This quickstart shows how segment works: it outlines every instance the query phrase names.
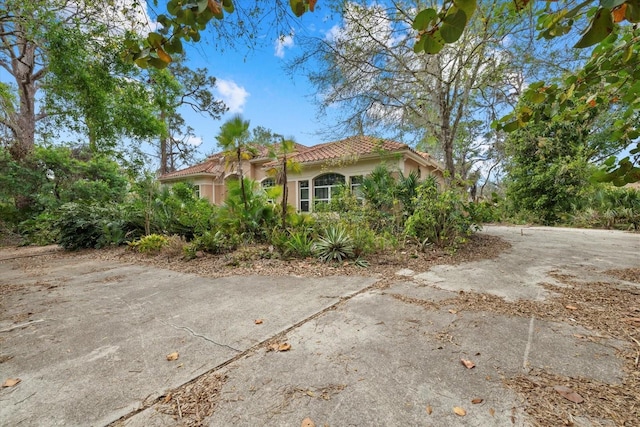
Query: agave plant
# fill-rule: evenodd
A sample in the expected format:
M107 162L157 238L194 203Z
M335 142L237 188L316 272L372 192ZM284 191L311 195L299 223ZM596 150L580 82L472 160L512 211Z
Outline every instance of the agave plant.
M344 229L339 227L329 227L324 236L320 237L315 243L313 247L313 251L320 260L324 262L328 262L334 260L340 262L344 259L350 258L354 256L354 247L352 239Z

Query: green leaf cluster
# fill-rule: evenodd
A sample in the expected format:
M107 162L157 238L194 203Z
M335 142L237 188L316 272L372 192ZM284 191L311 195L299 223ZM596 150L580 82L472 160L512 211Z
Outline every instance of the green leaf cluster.
M418 39L414 46L415 53L423 52L430 54L436 54L441 51L445 44L456 42L461 36L471 17L474 13L477 7L476 0L446 0L439 11L433 8L428 8L421 11L417 14L411 27L418 32Z
M584 67L576 72L568 75L558 84L548 84L540 81L530 85L522 95L521 102L516 110L495 123L497 129L512 132L525 127L530 123L538 123L549 122L553 124L571 123L580 124L591 122L594 116L607 112L613 113L613 118L608 125L611 131L608 138L621 149L628 147L629 155L618 160L610 157L600 171L596 172L593 179L598 182L613 182L617 187L640 180L640 42L640 29L628 27L607 37L595 48L591 57Z

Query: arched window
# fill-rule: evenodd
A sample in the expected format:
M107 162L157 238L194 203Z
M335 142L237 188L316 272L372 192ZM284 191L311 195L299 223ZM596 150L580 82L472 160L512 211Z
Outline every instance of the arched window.
M264 189L275 187L276 183L274 178L266 178L261 181L261 187Z
M314 194L314 203L328 203L331 199L332 195L338 186L345 184L345 177L342 175L334 173L329 173L316 177L313 182L314 186L313 196Z

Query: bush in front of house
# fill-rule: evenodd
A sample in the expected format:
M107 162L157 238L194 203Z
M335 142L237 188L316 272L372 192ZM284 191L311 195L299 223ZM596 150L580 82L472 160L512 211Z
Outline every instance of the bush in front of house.
M465 201L465 195L453 189L439 191L437 182L433 179L427 179L418 187L415 211L406 221L405 228L407 235L415 238L421 242L429 242L441 247L455 247L465 242L468 237L478 228L468 210Z

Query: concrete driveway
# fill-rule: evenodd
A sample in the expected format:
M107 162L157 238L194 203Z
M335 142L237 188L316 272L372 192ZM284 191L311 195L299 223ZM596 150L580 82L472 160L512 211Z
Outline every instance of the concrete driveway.
M542 301L550 295L543 283L564 286L555 279L563 275L586 281L613 280L607 270L640 266L640 235L610 231L539 228L486 227L484 232L505 238L513 247L495 259L452 266L439 266L427 271L400 271L389 288L378 290L372 277L279 278L254 276L214 279L122 263L80 260L69 257L14 258L0 261L0 287L17 289L3 294L0 321L0 379L21 378L20 384L0 390L0 425L24 426L185 425L189 423L158 411L164 394L212 370L224 379L213 416L197 423L215 426L238 425L298 426L309 416L317 426L430 425L443 426L530 425L520 398L502 384L502 380L538 367L572 378L589 378L609 384L620 383L623 363L615 354L621 343L609 339L583 340L576 338L590 332L568 323L476 310L456 311L449 302L462 291L497 296L506 301ZM267 351L262 344L277 336L291 345L289 352ZM466 369L459 360L472 359L476 368ZM622 285L640 288L640 283L617 281ZM464 408L466 416L455 415L453 407ZM167 361L167 354L179 352L178 360Z

